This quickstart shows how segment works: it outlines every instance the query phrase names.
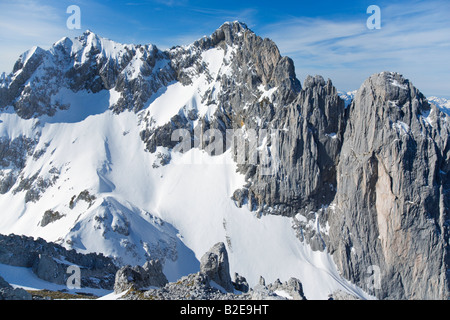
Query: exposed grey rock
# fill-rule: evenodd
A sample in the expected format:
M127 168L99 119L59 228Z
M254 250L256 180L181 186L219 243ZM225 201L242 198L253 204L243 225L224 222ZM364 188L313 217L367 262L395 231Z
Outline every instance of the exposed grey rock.
M327 300L362 300L357 297L348 293L342 291L342 290L338 290L329 295L329 299Z
M18 186L12 190L13 194L16 194L20 192L25 192L25 203L32 202L37 202L40 198L42 193L48 188L55 184L58 178L58 174L53 174L51 179L49 178L44 178L39 176L40 172L36 172L35 174L29 177L25 177L21 174L18 179Z
M131 267L133 266L124 266L117 271L115 278L114 290L117 294L128 290L134 287L141 288L145 287L144 278L143 274L144 272L143 268L139 266Z
M234 288L239 291L246 293L249 291L250 287L246 279L242 276L237 273L235 273L233 283Z
M261 286L265 286L266 285L264 277L260 276L259 281L259 285Z
M112 289L114 285L114 277L118 269L111 258L106 257L100 254L82 254L78 253L73 250L68 250L57 244L47 242L41 238L35 239L31 237L12 235L0 235L0 263L15 266L31 268L38 277L49 282L65 285L67 284L67 280L71 274L67 273L69 266L74 265L80 267L81 279L81 287Z
M84 201L91 207L96 199L96 196L90 194L89 190L85 190L81 192L80 192L78 196L74 195L69 203L69 208L72 209L74 208L79 201Z
M321 208L325 204L330 203L334 197L336 185L336 170L342 139L342 134L345 127L345 107L343 101L338 97L337 92L330 81L326 82L319 76L307 78L301 91L296 100L285 108L279 108L270 126L276 130L277 138L271 141L272 151L280 165L267 175L260 165L250 180L251 184L248 188L249 195L248 200L256 206L257 210L262 210L266 213L278 214L293 216L298 213L306 215Z
M383 72L367 79L357 93L349 111L349 117L344 136L344 141L337 168L337 191L334 210L328 210L329 234L327 245L343 275L380 299L449 299L449 293L449 184L449 128L444 117L436 107L429 105L424 96L407 80L397 73ZM427 117L432 111L437 117L429 124ZM382 273L375 275L375 271Z
M19 177L21 171L25 165L27 157L31 155L35 148L37 141L33 139L24 136L20 136L12 140L5 137L0 137L0 194L4 194L11 190Z
M248 292L226 292L222 289L211 283L209 278L204 273L200 273L191 274L182 278L175 282L167 283L164 287L158 288L152 288L149 290L140 290L133 288L123 295L120 299L127 300L287 300L287 298L277 294L266 286L258 285L248 290ZM303 298L298 300L305 300Z
M161 287L168 283L168 281L166 277L163 272L163 267L160 261L161 260L150 260L145 263L143 267L147 275L150 286L154 286Z
M171 156L170 153L160 152L159 151L156 155L157 160L152 164L153 168L158 168L158 167L167 165L170 161L171 160Z
M306 298L303 291L303 286L299 279L294 278L290 278L289 280L283 283L282 284L280 280L278 280L271 284L266 287L271 291L275 292L276 291L283 291L286 293L295 300L306 300Z
M64 264L59 263L51 257L45 254L39 254L38 258L34 262L32 269L33 271L39 278L52 283L61 284L65 284L65 276L67 269L67 265L62 265Z
M200 272L205 274L208 278L224 288L228 292L233 292L233 285L231 280L229 267L228 254L224 243L217 243L206 253L202 256L200 263Z
M14 288L6 281L0 275L0 300L32 300L32 295L23 289L19 288Z
M257 285L253 288L252 288L248 294L249 298L249 300L287 300L287 298L278 295L267 287L262 285Z
M49 210L47 210L44 214L40 224L43 227L47 226L47 225L60 219L64 216L57 211Z
M163 300L222 300L245 299L246 297L239 295L235 295L231 293L222 292L221 290L211 285L208 277L202 273L196 273L183 277L176 282L170 283L161 288L157 288L142 292L138 294L132 292L129 296L125 296L124 299L140 299Z
M146 262L143 267L139 266L125 266L119 269L116 274L115 279L114 290L117 294L128 290L132 288L135 290L139 290L144 289L150 287L162 287L168 283L168 281L162 270L162 266L159 260L152 260Z

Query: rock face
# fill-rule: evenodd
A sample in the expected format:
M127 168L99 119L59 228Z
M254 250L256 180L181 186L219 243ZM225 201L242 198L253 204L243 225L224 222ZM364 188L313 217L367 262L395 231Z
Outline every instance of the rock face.
M302 283L298 279L294 278L290 278L289 280L283 283L282 284L280 280L275 281L274 283L269 285L268 288L270 291L277 292L281 291L284 292L289 295L292 299L297 300L306 300L306 298L304 294L303 289Z
M269 127L277 129L277 137L271 143L271 150L279 164L267 175L261 165L249 175L248 200L258 210L267 213L272 213L293 216L300 212L306 215L319 209L325 204L331 202L334 197L336 188L336 168L342 141L342 133L345 126L345 106L343 101L338 97L337 92L330 81L326 82L321 76L307 76L303 88L295 100L285 108L278 108L275 117Z
M423 96L411 83L395 73L384 72L370 77L358 91L350 109L337 171L337 190L334 209L328 211L328 221L330 228L327 244L338 265L348 279L353 279L380 298L401 299L431 299L448 298L449 286L449 249L448 245L449 235L449 132L445 117L435 106L429 104ZM378 266L381 272L380 283L375 287L363 283L371 266Z
M18 179L21 171L24 167L26 162L27 156L31 156L33 154L35 146L37 142L34 139L20 136L14 139L0 138L0 194L4 194L11 190Z
M0 276L0 300L31 300L32 298L31 294L24 290L20 288L14 288Z
M31 237L12 235L0 235L0 263L14 266L32 268L32 271L41 279L57 284L66 285L71 273L67 271L69 266L76 266L80 268L80 285L84 287L112 289L114 285L114 278L117 268L112 259L98 254L88 254L86 255L75 252L75 250L67 250L59 245L47 242L42 239L35 239Z
M200 272L206 275L209 279L213 281L222 287L228 292L232 292L234 288L231 280L229 267L228 254L225 247L224 243L217 243L206 253L201 257Z

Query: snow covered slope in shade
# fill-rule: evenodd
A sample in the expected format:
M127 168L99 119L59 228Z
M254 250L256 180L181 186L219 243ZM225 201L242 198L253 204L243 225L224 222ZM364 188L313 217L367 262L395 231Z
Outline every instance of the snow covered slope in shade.
M109 106L117 102L118 98L119 98L117 93L114 89L101 91L97 93L94 93L83 90L76 93L69 89L65 88L61 88L52 98L52 104L67 105L67 109L60 110L53 116L40 116L40 122L59 123L75 123L83 120L92 115L100 114L108 110Z

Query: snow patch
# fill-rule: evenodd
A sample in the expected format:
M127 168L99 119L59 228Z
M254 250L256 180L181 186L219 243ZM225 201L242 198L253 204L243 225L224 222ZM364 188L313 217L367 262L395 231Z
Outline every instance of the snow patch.
M398 122L393 123L393 129L394 127L397 131L398 132L403 135L406 134L408 134L410 130L409 126L405 123L401 121L396 121Z
M202 53L202 60L207 64L210 75L215 79L219 73L223 63L225 54L224 50L220 48L213 48Z
M398 87L404 90L405 90L409 87L405 84L400 84L397 80L393 79L395 80L391 80L391 85Z
M259 91L262 92L262 93L259 99L258 98L258 102L261 102L266 99L272 102L272 95L277 91L278 87L271 88L267 90L265 89L264 85L260 85L258 88Z

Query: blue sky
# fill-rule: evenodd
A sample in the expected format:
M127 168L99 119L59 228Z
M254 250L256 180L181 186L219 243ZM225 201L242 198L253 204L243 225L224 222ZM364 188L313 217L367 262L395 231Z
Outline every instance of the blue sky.
M339 90L348 91L358 89L364 80L373 73L384 71L398 71L408 78L427 96L433 95L450 98L450 0L414 1L381 1L377 0L363 1L302 1L268 0L250 1L132 0L119 1L113 0L0 0L0 71L10 72L14 63L20 54L35 45L47 48L64 36L74 37L89 29L104 37L123 43L152 43L163 49L176 45L188 44L205 35L209 35L224 22L238 20L244 22L258 35L270 38L276 42L282 54L291 57L294 61L298 78L303 81L308 74L318 74L331 79ZM70 30L65 26L69 15L65 12L69 5L78 5L81 10L81 30ZM381 30L369 30L365 24L370 15L366 11L370 4L381 8Z

